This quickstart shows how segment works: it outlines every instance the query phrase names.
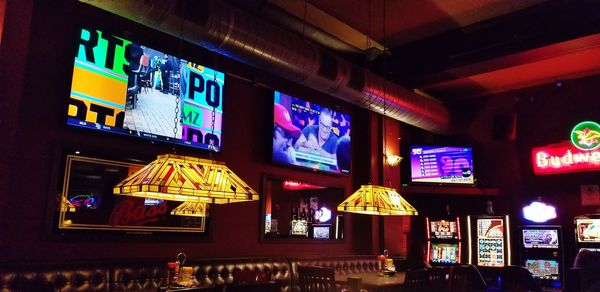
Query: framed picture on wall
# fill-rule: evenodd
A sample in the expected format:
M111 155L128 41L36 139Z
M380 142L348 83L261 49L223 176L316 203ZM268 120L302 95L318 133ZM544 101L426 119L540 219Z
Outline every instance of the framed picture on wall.
M207 216L197 217L170 215L173 210L183 202L161 200L117 195L113 194L113 187L119 182L143 167L145 165L73 155L67 155L65 166L63 183L58 206L58 230L65 233L70 232L105 231L110 232L136 234L179 234L183 233L196 234L206 234Z

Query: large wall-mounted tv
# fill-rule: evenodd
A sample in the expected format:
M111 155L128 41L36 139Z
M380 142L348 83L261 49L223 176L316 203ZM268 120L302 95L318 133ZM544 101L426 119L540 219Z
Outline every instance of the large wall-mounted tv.
M183 145L216 151L221 149L222 110L224 73L194 63L138 43L91 28L84 28L80 30L74 61L71 89L68 105L68 125Z
M455 184L475 184L473 161L472 148L468 147L451 147L429 146L410 146L411 175L411 182L422 183Z
M351 162L350 139L350 116L330 109L309 101L274 91L274 123L272 157L272 161L278 164L291 165L329 172L344 174L349 174Z

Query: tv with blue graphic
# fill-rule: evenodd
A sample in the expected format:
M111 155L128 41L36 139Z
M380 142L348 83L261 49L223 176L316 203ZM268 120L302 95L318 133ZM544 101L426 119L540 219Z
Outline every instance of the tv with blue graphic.
M422 183L447 184L475 184L473 158L473 153L472 148L468 147L427 146L410 146L411 182Z
M66 124L95 130L172 143L216 151L220 151L222 129L224 73L212 69L174 55L170 55L132 40L113 35L97 29L87 27L80 29L74 60L71 88L67 110L68 116Z

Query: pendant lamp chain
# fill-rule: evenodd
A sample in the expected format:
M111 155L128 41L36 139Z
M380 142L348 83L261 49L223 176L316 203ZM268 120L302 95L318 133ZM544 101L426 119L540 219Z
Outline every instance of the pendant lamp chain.
M386 63L388 63L383 59L384 82L382 83L383 99L383 115L382 119L383 151L383 159L384 159L387 159L387 150L385 125L386 123L386 83L388 75ZM383 12L382 10L383 16L382 15L383 23L383 33L382 44L384 48L383 58L386 56L385 52L387 48L386 35L386 2L387 1L383 0ZM386 161L384 160L384 165ZM384 175L382 172L382 176Z
M180 106L180 93L176 93L176 100L175 111L174 122L173 135L174 139L177 139L178 130L178 126L180 118L179 114L180 110L179 108ZM175 146L173 146L173 149L175 153Z
M370 50L371 40L370 42L371 28L371 22L372 4L372 0L369 0L368 5L368 33L366 36L366 50ZM373 172L372 162L370 158L369 160L369 172L368 177L369 175L368 185L372 185L372 170ZM372 109L373 107L373 93L369 92L371 93L368 93L368 100L369 108ZM372 118L370 114L369 117L369 124L370 128L369 131L372 131Z
M175 92L175 102L176 100L175 109L175 115L173 119L174 124L173 133L173 138L177 140L178 128L180 122L181 124L180 107L181 84L176 87L180 90L177 92ZM181 19L179 23L180 29L178 40L178 57L182 57L183 45L183 41L184 35L183 30L183 19ZM176 153L176 147L174 143L172 147L174 153ZM181 71L181 60L179 60L178 65L180 69L178 71ZM181 12L183 12L185 7L181 4ZM179 72L180 78L182 78L181 73Z
M215 125L216 107L214 102L213 104L211 115L211 137L209 140L209 155L211 162L211 168L215 162L213 153L217 151L215 137L214 133L215 129ZM209 193L212 193L215 187L218 182L217 179L219 177L217 173L213 181L209 179L210 186ZM216 66L216 55L213 65L213 80L216 84L217 79ZM211 92L207 92L207 94L211 94L213 99L216 98L217 91L216 86L213 86ZM220 97L219 98L220 101Z
M304 12L302 26L302 37L304 41L306 36L305 33L305 29L307 18L307 4L306 0L304 2Z
M418 215L418 211L412 206L394 189L372 184L372 160L369 165L369 185L363 185L337 206L338 211L355 213L369 215L377 215L381 216L392 215L400 216L413 215ZM379 108L379 101L375 108L380 114L383 109L382 126L384 153L385 156L385 134L386 94L385 82L382 82L381 87L375 88L374 91L381 90L383 94L383 108ZM385 54L385 0L383 5L384 11L383 17L384 23L383 38L384 52ZM373 92L368 92L369 107L373 107ZM369 124L372 131L372 124L373 120L372 115L370 115ZM371 12L371 0L369 0L369 21ZM380 155L379 150L377 150L377 158ZM379 129L379 122L376 127ZM384 61L384 69L386 69Z

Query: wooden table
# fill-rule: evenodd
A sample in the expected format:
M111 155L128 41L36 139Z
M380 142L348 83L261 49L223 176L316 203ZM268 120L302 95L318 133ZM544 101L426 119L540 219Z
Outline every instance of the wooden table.
M377 272L371 272L367 273L358 273L339 275L335 276L336 283L341 284L347 284L349 278L362 278L362 287L370 290L381 291L398 291L398 288L404 284L405 278L405 272L398 272L394 275L388 276L383 275Z

